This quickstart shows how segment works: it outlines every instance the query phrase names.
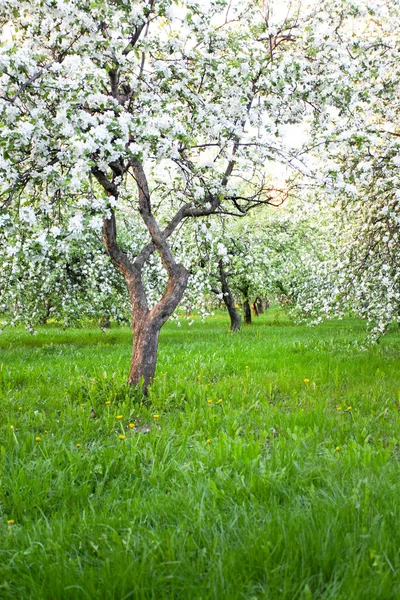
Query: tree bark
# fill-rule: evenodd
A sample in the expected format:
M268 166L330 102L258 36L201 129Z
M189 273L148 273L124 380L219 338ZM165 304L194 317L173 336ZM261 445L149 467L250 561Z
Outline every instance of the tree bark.
M254 317L258 317L259 316L258 307L256 302L255 302L251 304L251 308L253 312Z
M244 320L245 324L251 325L252 324L252 320L250 306L248 298L245 298L243 305L244 311Z
M251 310L250 306L249 297L249 286L247 283L242 283L242 287L238 287L243 295L244 300L243 304L244 314L244 323L250 325L252 324Z
M259 315L264 313L263 304L262 299L259 297L257 297L255 301L255 304L257 308L258 314Z
M230 317L231 325L230 327L231 331L236 331L240 330L241 324L241 317L236 308L234 299L228 283L227 277L224 269L222 259L220 259L218 264L222 291L223 296L223 300L227 308Z
M132 385L141 386L142 393L146 395L155 374L160 330L164 324L172 314L181 301L187 286L188 278L188 273L185 268L180 265L176 265L176 273L170 277L164 294L160 301L150 310L144 309L137 303L135 289L131 297L133 309L132 325L133 335L133 349L128 383Z

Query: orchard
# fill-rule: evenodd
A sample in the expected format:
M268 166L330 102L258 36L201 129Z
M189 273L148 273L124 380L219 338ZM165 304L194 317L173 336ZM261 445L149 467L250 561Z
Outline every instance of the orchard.
M392 0L284 0L1 0L0 5L0 419L0 533L1 537L0 598L49 598L355 599L400 597L398 512L400 276L400 5Z

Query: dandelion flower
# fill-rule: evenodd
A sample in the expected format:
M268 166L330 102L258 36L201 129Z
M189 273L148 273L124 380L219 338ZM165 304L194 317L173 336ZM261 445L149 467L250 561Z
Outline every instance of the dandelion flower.
M223 401L222 399L218 399L217 403L221 404Z
M213 402L212 398L211 400L210 398L207 402L209 403L207 404L212 404Z
M116 415L117 420L120 420L124 417L122 415L118 415L117 417Z
M85 405L85 403L81 403L81 407L84 407Z
M11 519L7 521L8 525L13 525L15 521L12 519Z
M12 424L10 427L11 430L14 430L14 426Z
M41 441L41 439L38 435L36 438L35 436L35 441L39 441L37 442Z
M340 446L336 446L335 450L336 448L336 451L340 451L341 447L340 449Z
M305 382L303 383L307 383L305 384L309 383L310 380L307 378L306 377L303 381Z
M126 439L125 438L125 436L123 435L119 435L119 439L122 440Z
M208 438L206 441L207 444L210 444L211 442L210 438L209 440Z
M78 442L76 445L77 448L80 448L81 446L80 442L79 444Z
M129 426L130 429L132 429L136 426L135 425L134 423L130 423Z
M347 408L347 411L351 411L352 409L351 405L350 407L349 405Z
M110 401L106 401L105 404L105 405L109 405L112 403Z
M340 411L342 410L342 407L336 407L338 408L335 410Z
M159 415L158 414L154 414L153 417L154 419L158 419L159 417Z
M22 407L19 407L18 410L21 411L22 411Z

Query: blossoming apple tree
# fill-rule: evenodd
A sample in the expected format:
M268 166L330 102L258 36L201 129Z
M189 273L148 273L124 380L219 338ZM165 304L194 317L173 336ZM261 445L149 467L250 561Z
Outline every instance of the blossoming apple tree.
M195 1L152 0L132 2L117 0L26 2L7 0L1 6L2 41L0 53L1 93L0 187L2 218L24 226L21 216L30 210L30 219L44 222L41 254L55 227L61 229L65 238L79 239L84 244L89 231L101 231L107 253L126 281L131 302L134 340L129 382L143 385L144 392L155 370L159 331L180 302L188 283L188 271L174 256L171 241L184 222L216 213L240 216L279 193L269 188L264 172L265 161L283 154L280 126L300 120L304 107L304 92L298 86L304 58L296 39L300 24L299 12L292 8L280 21L264 3L211 1L201 4ZM116 231L127 210L139 216L148 238L134 256L125 251ZM155 252L160 256L167 277L164 293L153 306L149 304L143 281L144 266ZM249 193L242 194L244 179Z
M331 216L326 234L334 243L325 260L314 262L314 271L310 280L301 290L299 307L314 315L341 315L349 310L367 320L372 328L372 337L379 337L395 318L399 319L400 299L400 170L400 110L398 96L400 82L399 59L400 35L400 4L384 0L358 0L350 4L342 0L324 2L316 19L322 22L310 33L309 42L319 49L314 65L314 88L319 90L323 110L314 112L313 135L318 154L316 165L318 172L317 179L323 188L316 201L323 201ZM318 87L322 76L326 85ZM315 38L315 31L320 31L319 38Z

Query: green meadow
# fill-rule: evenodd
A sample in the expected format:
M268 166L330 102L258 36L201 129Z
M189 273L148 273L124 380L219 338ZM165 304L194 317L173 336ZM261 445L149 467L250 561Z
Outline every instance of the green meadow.
M366 327L358 320L331 321L314 328L295 325L274 307L238 334L229 332L227 316L223 313L189 324L168 323L162 331L156 377L145 402L126 386L131 347L130 329L113 327L104 334L95 326L65 331L50 324L33 336L22 329L5 329L0 338L0 599L42 600L129 599L239 600L278 599L400 599L400 331L395 327L375 346L361 349Z

